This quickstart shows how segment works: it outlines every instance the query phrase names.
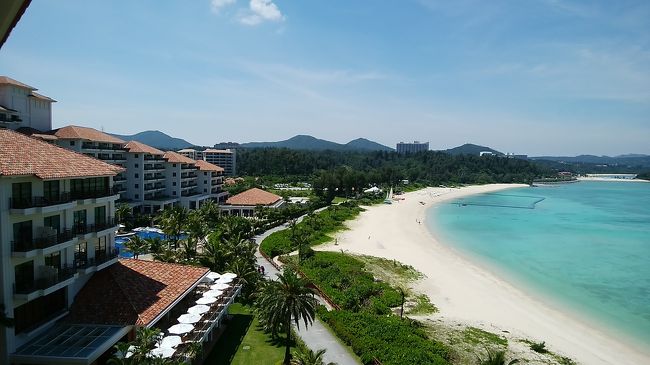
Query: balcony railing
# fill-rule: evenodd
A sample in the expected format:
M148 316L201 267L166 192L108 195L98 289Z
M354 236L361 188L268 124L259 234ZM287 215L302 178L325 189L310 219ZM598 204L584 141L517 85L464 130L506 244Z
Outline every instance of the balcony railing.
M86 190L74 191L70 191L70 195L73 200L78 200L105 197L115 195L119 193L119 190L115 188L106 188L102 189Z
M88 258L86 253L80 253L76 255L76 259L74 265L76 269L86 269L92 267L97 266L109 261L118 257L118 252L116 249L110 248L106 251L95 251L95 258Z
M164 166L162 165L145 165L144 168L144 170L159 170L164 169Z
M47 269L53 271L53 273L30 281L22 281L18 276L16 279L16 283L14 286L14 293L19 294L28 294L38 290L43 290L69 279L73 277L76 272L76 267L66 265L59 268L46 267Z
M117 226L116 220L113 218L109 218L104 221L99 222L95 222L94 224L85 225L81 224L74 225L72 230L74 235L82 235L102 231L107 229L112 228Z
M75 236L72 230L64 229L63 231L57 234L41 237L30 239L26 239L22 240L12 241L12 252L27 252L38 249L43 249L47 248L72 240Z
M82 148L85 149L91 149L110 150L121 150L124 148L120 145L110 144L100 144L89 142L86 142L82 143Z
M50 195L46 197L15 198L10 198L10 205L11 209L24 209L36 207L44 207L54 205L67 203L73 200L73 199L70 193L61 193L57 195Z
M157 174L153 175L145 175L144 178L146 180L155 180L164 179L164 175L160 174Z

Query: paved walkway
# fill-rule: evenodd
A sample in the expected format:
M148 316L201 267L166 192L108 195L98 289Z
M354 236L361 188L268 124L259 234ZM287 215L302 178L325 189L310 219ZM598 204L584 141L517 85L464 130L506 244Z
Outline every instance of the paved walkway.
M334 335L330 333L322 322L316 318L311 326L305 328L303 322L300 329L296 328L297 332L308 347L314 351L325 349L327 350L324 356L325 363L333 362L339 365L359 365L360 363L357 359L345 346L340 343ZM266 237L275 232L289 228L288 223L280 226L273 228L254 238L258 246L258 250L256 252L257 264L263 266L265 270L265 276L274 280L278 271L274 266L263 257L259 251L259 245ZM305 216L301 216L298 220L299 223ZM322 298L318 297L320 302L325 303Z

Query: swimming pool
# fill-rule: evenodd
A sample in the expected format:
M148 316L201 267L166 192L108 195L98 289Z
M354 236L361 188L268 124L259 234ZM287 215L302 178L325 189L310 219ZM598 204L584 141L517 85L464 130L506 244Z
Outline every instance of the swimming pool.
M148 228L143 228L135 229L138 231L134 234L144 239L151 238L158 238L165 241L168 237L157 229L153 228ZM125 243L133 236L128 236L124 237L115 237L115 247L119 254L119 257L126 258L132 258L133 254L124 247ZM181 235L178 239L185 239L188 235Z

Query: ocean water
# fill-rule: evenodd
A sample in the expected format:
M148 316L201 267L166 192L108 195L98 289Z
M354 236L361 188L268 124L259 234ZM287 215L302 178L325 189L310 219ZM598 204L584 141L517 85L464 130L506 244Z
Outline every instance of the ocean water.
M572 184L507 190L494 194L481 194L455 200L430 208L426 221L445 242L461 252L488 264L527 292L579 313L587 320L638 340L641 344L650 345L650 183L602 182L581 182Z

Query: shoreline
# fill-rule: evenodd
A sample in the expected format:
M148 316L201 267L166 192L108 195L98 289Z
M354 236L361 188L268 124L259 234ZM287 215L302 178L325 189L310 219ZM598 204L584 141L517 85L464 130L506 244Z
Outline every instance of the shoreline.
M394 259L414 267L426 276L417 284L415 289L427 295L440 310L433 318L454 322L460 322L498 332L506 331L517 337L546 342L550 350L585 364L633 364L650 362L650 354L622 340L606 328L601 328L553 303L547 304L542 295L526 293L526 286L510 280L491 268L447 245L425 224L418 224L417 220L424 222L426 211L434 205L448 200L466 196L526 186L519 184L495 184L458 188L429 188L402 195L405 199L390 205L369 206L356 220L347 223L349 230L336 234L338 245L328 244L315 248L321 250L333 250Z

